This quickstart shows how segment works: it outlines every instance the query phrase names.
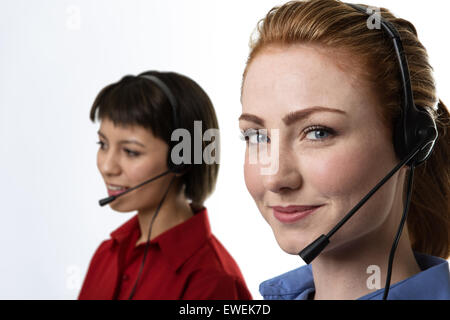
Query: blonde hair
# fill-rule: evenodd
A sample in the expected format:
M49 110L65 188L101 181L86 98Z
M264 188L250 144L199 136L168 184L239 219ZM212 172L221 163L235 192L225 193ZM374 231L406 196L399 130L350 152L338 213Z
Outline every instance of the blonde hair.
M379 29L369 29L367 24L368 16L337 0L306 0L304 1L291 1L273 8L257 24L257 37L250 41L250 50L242 80L243 85L248 68L253 60L261 51L269 46L286 46L303 43L333 49L332 52L343 52L355 58L350 62L359 72L362 79L374 84L381 100L379 116L391 131L401 112L401 83L397 58L391 40ZM450 142L446 133L450 123L449 110L436 95L436 87L426 50L419 40L415 27L409 21L396 17L385 8L377 8L382 16L396 27L400 35L409 67L414 100L417 107L426 109L436 121L439 135L432 154L426 162L416 168L410 207L407 220L408 230L413 250L447 259L450 253L450 210L449 206L450 186Z

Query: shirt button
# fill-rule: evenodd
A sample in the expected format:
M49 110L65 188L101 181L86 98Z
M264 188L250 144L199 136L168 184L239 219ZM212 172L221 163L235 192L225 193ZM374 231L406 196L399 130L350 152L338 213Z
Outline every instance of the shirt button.
M126 281L129 279L129 276L125 274L125 276L124 274L122 278L125 282Z

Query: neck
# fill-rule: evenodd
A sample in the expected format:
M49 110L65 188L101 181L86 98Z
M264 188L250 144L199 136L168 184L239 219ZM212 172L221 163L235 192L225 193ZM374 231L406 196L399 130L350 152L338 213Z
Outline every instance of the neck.
M324 252L311 263L315 286L314 300L332 300L336 299L343 300L353 300L380 289L384 288L387 275L389 253L400 221L399 215L391 214L380 227L349 244ZM395 283L408 278L421 271L414 256L411 246L406 225L405 225L395 253L391 276L391 285Z
M169 191L161 206L158 214L153 223L150 240L155 238L164 232L181 223L193 216L193 213L188 202L184 196L183 191L176 195ZM136 244L136 246L142 243L146 243L147 242L150 225L154 215L155 215L159 202L155 207L148 208L138 211L138 218L141 235Z

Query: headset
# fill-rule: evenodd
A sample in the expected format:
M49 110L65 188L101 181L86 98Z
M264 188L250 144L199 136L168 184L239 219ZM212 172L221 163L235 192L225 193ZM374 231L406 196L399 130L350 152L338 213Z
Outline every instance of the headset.
M167 141L168 145L169 145L167 157L167 164L168 170L137 185L137 186L130 188L118 195L112 196L99 200L99 205L102 206L108 204L120 196L124 195L163 176L169 173L174 173L179 174L187 172L191 168L191 164L182 163L178 164L174 163L171 158L172 150L176 144L177 141ZM178 106L177 101L174 95L167 85L160 79L154 75L143 74L138 76L138 78L143 78L148 80L155 84L165 95L169 101L170 106L172 110L172 122L174 130L181 127L177 111Z
M169 149L168 147L167 162L168 170L137 185L117 195L115 195L99 200L100 206L103 206L113 201L119 197L151 182L169 173L174 173L179 174L184 173L191 168L191 164L187 164L183 163L179 164L174 163L171 158L172 150L176 143L176 141L168 140ZM154 84L163 92L169 101L172 111L172 122L174 130L181 127L177 111L177 101L174 95L167 85L159 78L156 75L142 74L136 78L142 78L152 82ZM142 273L148 251L153 223L158 214L163 203L174 180L173 176L152 218L149 229L148 236L142 261L138 275L130 294L128 300L132 299L134 295ZM115 297L117 294L116 290Z
M401 110L402 114L396 123L394 130L394 149L399 159L403 159L419 144L424 136L427 136L425 145L419 152L407 165L410 166L414 160L415 166L425 161L430 155L437 137L437 131L435 121L427 111L418 109L414 104L413 93L411 86L408 64L404 51L400 35L396 28L388 21L380 15L378 15L382 29L392 40L399 64L402 87L402 106ZM347 3L346 4L363 13L370 15L363 6Z
M158 86L160 90L164 92L165 96L168 98L172 111L172 121L174 130L181 127L180 121L179 120L177 111L178 107L177 100L172 92L166 84L159 78L154 75L142 74L138 77L146 79L151 81ZM177 141L172 141L172 139L168 141L169 149L167 161L167 165L170 171L177 173L182 173L189 169L190 165L185 163L175 164L171 159L172 150L175 145Z
M409 167L409 173L407 181L407 193L402 217L389 257L386 284L384 290L383 300L387 300L390 284L393 260L395 252L408 212L411 196L414 168L424 162L431 154L436 141L438 137L438 133L435 121L429 112L425 110L421 110L415 106L413 96L408 65L399 33L393 25L378 14L380 24L383 31L392 39L397 58L399 65L402 85L401 108L400 118L396 120L393 132L393 143L395 152L399 159L402 159L398 165L392 170L354 207L343 218L327 235L322 235L298 253L300 257L308 264L312 262L329 243L330 238L344 223L348 221L361 206L398 170L405 165ZM370 15L364 7L355 4L345 3L360 12L366 15Z

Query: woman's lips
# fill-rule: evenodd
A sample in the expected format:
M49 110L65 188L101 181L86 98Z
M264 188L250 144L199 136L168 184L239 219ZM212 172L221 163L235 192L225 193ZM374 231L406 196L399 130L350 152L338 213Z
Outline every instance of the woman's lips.
M127 187L114 185L112 184L107 184L107 191L109 196L116 196L124 192L128 189L130 189ZM112 190L117 188L122 188L118 190ZM114 188L110 188L110 186L112 187Z
M283 223L293 223L299 220L304 218L315 211L323 205L317 206L296 206L280 207L276 206L272 207L274 217L278 220Z
M110 196L116 196L126 191L128 188L127 189L119 190L113 190L107 189L109 197Z

